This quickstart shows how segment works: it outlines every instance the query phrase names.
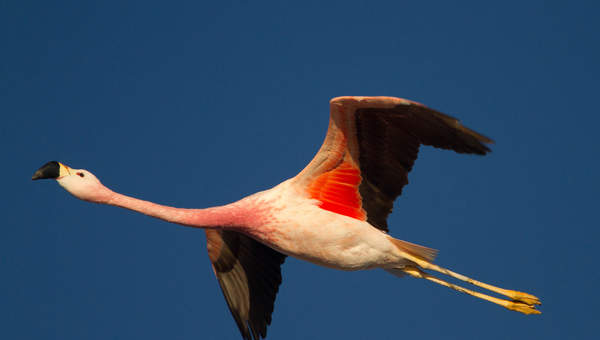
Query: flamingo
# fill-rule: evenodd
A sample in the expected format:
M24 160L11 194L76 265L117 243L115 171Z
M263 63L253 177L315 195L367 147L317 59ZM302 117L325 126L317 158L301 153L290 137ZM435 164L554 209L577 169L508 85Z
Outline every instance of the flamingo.
M394 238L388 234L387 216L391 213L394 200L400 195L422 144L462 153L486 155L492 140L460 124L458 120L413 101L399 98L344 96L330 100L330 122L324 142L312 160L300 173L268 190L256 193L230 204L202 209L188 209L166 206L119 194L106 187L89 170L75 169L56 161L48 162L35 172L32 179L54 179L67 191L77 198L91 202L121 207L184 226L203 228L206 234L208 255L227 304L243 338L248 340L265 338L281 280L281 266L288 255L323 266L348 271L381 268L399 277L406 275L427 280L525 314L539 314L540 299L527 293L499 288L470 278L434 264L436 250ZM499 298L466 288L434 276L431 272L437 272L506 297Z

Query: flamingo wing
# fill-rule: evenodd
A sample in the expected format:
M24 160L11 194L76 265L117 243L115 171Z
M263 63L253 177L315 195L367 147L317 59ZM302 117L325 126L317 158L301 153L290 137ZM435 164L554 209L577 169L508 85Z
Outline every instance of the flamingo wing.
M267 332L267 327L271 322L271 317L277 292L282 279L280 266L284 261L286 256L240 233L224 230L206 229L208 253L216 276L231 313L244 339L248 340L264 338Z
M392 209L394 201L408 182L407 176L416 160L420 145L427 145L462 153L484 155L491 150L484 144L494 142L490 139L462 125L457 119L436 111L416 102L394 97L337 97L330 101L330 119L328 131L324 142L319 151L306 168L295 177L296 184L307 189L309 196L320 201L321 208L365 221L382 230L388 232L387 217Z

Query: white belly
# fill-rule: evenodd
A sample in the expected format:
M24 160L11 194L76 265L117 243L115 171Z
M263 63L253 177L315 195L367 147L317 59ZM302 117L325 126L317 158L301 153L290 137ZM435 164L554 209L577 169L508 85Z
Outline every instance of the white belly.
M382 234L378 237L367 236L365 232L356 229L349 224L344 226L326 225L310 225L298 228L292 233L287 233L287 242L277 244L281 251L289 255L323 266L345 270L355 270L366 269L384 266L389 263L395 262L393 254L384 235L381 231L375 230L375 233ZM307 230L312 227L316 228L316 232ZM344 230L338 230L339 226Z

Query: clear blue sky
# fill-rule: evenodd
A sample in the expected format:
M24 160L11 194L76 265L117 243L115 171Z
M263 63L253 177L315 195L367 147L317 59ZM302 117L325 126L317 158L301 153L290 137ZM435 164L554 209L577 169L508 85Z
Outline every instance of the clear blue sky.
M0 4L1 49L0 58L0 148L4 163L0 234L0 328L5 339L239 339L239 335L210 268L203 232L169 224L117 208L89 204L74 199L52 181L32 182L29 177L44 162L55 159L94 172L108 187L126 194L170 205L193 208L228 203L293 176L311 159L323 140L328 120L328 99L342 95L384 95L410 98L462 119L465 124L497 140L489 157L473 157L424 148L390 219L390 232L396 237L439 249L438 263L481 280L539 295L543 302L541 316L525 316L421 280L394 277L382 271L339 272L288 258L283 268L284 279L276 304L268 339L540 339L593 338L598 329L600 275L597 268L599 171L598 113L600 42L597 2L589 1L518 1L486 2L372 1L262 2L250 1L172 2L140 1L6 1Z

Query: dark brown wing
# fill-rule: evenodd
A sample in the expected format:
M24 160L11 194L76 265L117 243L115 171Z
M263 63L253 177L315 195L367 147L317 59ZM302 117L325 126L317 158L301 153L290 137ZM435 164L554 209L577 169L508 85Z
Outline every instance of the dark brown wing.
M280 266L284 261L286 256L272 249L245 235L231 231L206 229L208 253L216 276L231 313L244 339L248 340L264 338L267 333L267 327L270 323L277 292L282 279Z
M391 211L393 202L402 192L403 187L408 183L408 174L411 170L416 159L420 144L433 146L438 148L454 150L459 153L469 153L483 155L491 150L482 143L491 143L491 140L461 125L458 120L418 104L401 104L391 108L358 108L355 113L357 138L359 143L359 160L362 177L362 181L358 189L363 199L363 207L367 212L368 222L382 229L387 230L387 217Z
M345 169L353 167L360 172L360 181L357 185L360 198L360 208L366 212L365 219L374 226L387 232L388 228L386 219L392 209L394 201L408 182L407 176L414 164L421 144L455 151L459 153L467 153L483 155L491 150L483 143L494 143L491 139L461 125L458 120L414 102L399 98L387 97L338 97L331 100L331 112L329 128L324 144L309 165L295 179L315 193L315 184L321 185L326 173L334 174L339 177L341 165ZM347 195L341 200L347 205L354 201ZM361 216L354 213L351 217ZM330 180L327 189L331 186ZM348 180L345 185L351 184Z

